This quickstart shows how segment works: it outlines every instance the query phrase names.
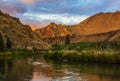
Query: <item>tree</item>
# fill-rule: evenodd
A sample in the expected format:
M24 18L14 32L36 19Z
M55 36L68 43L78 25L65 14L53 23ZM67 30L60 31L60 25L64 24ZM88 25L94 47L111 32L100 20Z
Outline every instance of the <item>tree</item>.
M4 42L1 32L0 35L0 50L4 49Z
M12 43L9 37L7 37L6 44L6 48L11 48L12 47Z
M66 35L65 42L66 45L70 44L70 35Z

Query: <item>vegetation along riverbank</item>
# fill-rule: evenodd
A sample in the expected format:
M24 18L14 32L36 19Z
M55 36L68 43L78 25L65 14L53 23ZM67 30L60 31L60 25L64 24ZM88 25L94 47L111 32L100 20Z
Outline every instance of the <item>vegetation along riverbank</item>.
M98 42L94 43L89 42L85 43L78 43L74 44L62 45L57 45L57 44L53 46L53 48L46 52L45 56L44 54L45 58L50 58L56 61L62 61L69 62L67 61L76 62L82 62L97 63L120 63L120 43L118 42Z

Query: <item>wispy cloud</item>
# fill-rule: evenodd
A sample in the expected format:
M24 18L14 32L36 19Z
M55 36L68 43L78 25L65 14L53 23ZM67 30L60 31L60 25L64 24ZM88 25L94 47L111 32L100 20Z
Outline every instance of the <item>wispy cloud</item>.
M21 0L22 3L27 4L33 4L39 1L40 0Z
M22 3L31 5L30 4L34 4L39 2L53 2L53 1L56 1L56 0L20 0ZM57 0L57 1L60 1L60 0ZM62 0L61 1L62 1Z
M62 14L39 14L35 13L37 14L30 13L26 13L25 12L24 17L31 19L29 20L34 20L35 19L39 21L53 22L62 23L68 25L77 24L90 16L86 15L76 15Z
M0 2L0 9L4 12L6 12L12 15L16 14L20 13L19 14L23 13L27 11L27 9L23 7L16 4L8 3L10 2L6 2L2 1L4 2Z
M27 19L22 19L23 24L28 24L32 27L36 27L39 28L40 27L44 27L48 25L49 23L50 22L38 21Z
M120 10L120 0L0 0L0 9L11 14L16 17L18 17L24 22L28 20L29 21L33 21L38 26L39 23L37 22L45 22L43 23L53 22L65 24L76 24L80 22L90 16L100 12L110 12L118 10Z

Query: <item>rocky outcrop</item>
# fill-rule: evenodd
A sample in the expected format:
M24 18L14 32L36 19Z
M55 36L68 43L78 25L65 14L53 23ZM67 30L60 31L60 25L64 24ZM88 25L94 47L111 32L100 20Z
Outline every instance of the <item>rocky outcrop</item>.
M53 22L52 22L47 26L45 27L40 29L36 29L35 31L39 36L41 38L45 38L58 37L66 36L67 34L72 35L72 33L68 27L68 26L60 24L58 24L58 25Z

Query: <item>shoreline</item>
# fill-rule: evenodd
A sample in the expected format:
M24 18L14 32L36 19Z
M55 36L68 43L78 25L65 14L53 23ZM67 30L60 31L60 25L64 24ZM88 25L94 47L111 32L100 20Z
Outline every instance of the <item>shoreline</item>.
M113 51L109 50L102 51L100 50L84 50L79 52L75 50L63 50L59 51L49 51L45 54L44 55L45 58L47 58L57 61L61 61L65 62L63 61L70 62L68 61L73 62L80 62L95 63L101 63L116 64L120 64L120 51L116 51L112 50Z

